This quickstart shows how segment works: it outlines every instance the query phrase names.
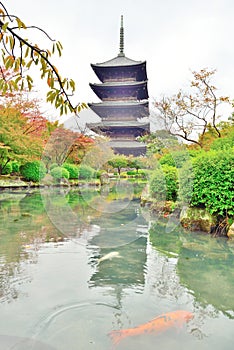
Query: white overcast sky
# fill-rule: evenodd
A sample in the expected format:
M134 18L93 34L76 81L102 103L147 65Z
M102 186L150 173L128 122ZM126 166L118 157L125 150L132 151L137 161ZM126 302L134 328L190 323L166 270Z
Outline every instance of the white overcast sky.
M97 101L96 97L89 87L89 82L99 82L91 68L90 63L102 62L117 56L119 49L119 38L120 16L124 14L125 48L125 53L127 57L137 60L147 61L147 70L149 82L149 94L151 98L157 98L164 94L176 92L180 88L186 86L191 75L190 70L198 70L205 67L217 69L215 83L223 95L234 97L233 89L234 81L234 47L233 43L234 29L234 0L228 0L122 0L50 0L8 0L3 2L7 7L9 13L17 15L28 25L36 25L44 29L54 38L61 41L64 47L63 56L56 63L63 75L74 78L77 85L77 100L87 102Z

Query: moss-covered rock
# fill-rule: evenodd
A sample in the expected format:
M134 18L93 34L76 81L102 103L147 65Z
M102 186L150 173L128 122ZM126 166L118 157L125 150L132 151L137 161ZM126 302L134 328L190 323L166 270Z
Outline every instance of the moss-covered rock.
M211 228L211 226L215 225L216 221L216 218L207 212L207 210L199 208L193 207L191 208L187 207L181 211L180 218L181 225L187 229L188 229L192 231L197 231L210 232Z
M229 228L227 234L228 238L234 239L234 221L231 226Z

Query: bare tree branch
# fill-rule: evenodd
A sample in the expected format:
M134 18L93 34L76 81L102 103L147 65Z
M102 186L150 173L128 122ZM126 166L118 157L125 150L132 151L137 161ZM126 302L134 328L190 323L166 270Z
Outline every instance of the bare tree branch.
M171 134L203 147L203 137L211 126L218 137L222 137L217 124L217 110L219 105L225 102L229 103L229 97L218 97L216 93L216 87L211 84L211 79L215 73L215 70L202 69L198 72L192 72L194 78L191 82L191 93L187 93L181 90L176 94L169 97L164 96L161 100L153 102L156 112L156 117L162 120L166 129ZM196 134L194 129L195 127L199 129L199 135Z

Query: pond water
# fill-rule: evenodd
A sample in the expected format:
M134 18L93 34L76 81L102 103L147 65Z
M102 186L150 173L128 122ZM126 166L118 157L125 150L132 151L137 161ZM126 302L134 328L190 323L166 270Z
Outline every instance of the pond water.
M0 349L41 350L51 349L64 350L93 349L97 350L114 349L153 349L158 348L178 350L189 349L211 350L216 349L233 350L234 302L234 243L225 239L218 239L199 233L184 232L175 218L151 217L146 209L139 206L139 197L145 185L126 182L113 183L100 191L95 188L41 190L35 191L5 191L0 193ZM145 324L160 315L182 310L193 313L193 318L182 325L179 318L171 326L169 318L163 323L160 318L155 321L155 332L150 332L148 326L142 326L136 336L130 332L118 344L114 344L109 334L112 330L123 330Z

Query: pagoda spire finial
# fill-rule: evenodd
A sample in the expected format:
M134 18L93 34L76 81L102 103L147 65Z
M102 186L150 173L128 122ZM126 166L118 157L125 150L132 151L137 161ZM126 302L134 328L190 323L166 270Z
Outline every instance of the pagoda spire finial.
M125 56L124 51L124 34L123 19L123 15L121 15L121 20L120 35L120 41L119 52L118 56Z

